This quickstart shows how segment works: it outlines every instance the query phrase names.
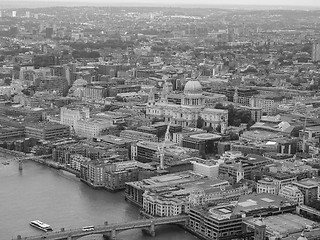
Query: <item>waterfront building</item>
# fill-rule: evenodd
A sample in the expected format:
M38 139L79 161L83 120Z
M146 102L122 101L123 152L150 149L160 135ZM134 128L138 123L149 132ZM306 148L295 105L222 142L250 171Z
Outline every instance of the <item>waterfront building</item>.
M156 216L174 216L187 213L189 212L190 204L190 194L195 191L209 191L213 188L223 188L229 185L228 181L218 179L212 180L214 179L204 180L200 180L190 183L181 184L177 186L166 186L154 188L150 188L146 190L143 194L143 204L142 208L143 212L149 215Z
M242 219L241 214L233 214L235 206L232 204L225 204L216 206L212 207L201 207L199 206L195 207L191 207L189 214L189 218L188 227L191 231L199 235L204 239L209 240L210 239L216 240L220 239L224 237L233 237L235 238L242 233Z
M116 191L120 190L125 189L126 183L127 182L131 182L138 181L139 175L139 171L141 171L142 170L144 166L140 165L137 161L127 161L123 162L119 162L111 163L105 165L105 188L112 191Z
M64 125L56 123L48 122L39 122L41 123L36 123L27 125L25 129L26 133L26 137L34 138L42 140L52 140L58 138L70 137L70 130L69 126Z
M236 201L240 198L240 196L252 193L252 188L251 188L246 185L238 187L234 187L228 184L230 183L226 181L224 183L219 185L215 184L211 184L211 188L203 189L200 188L191 192L189 196L189 203L193 206L198 206L208 204L216 204L225 203L229 202Z
M195 173L191 171L183 171L185 172L180 172L152 177L148 179L140 180L142 181L130 182L126 183L125 198L130 201L139 206L143 207L143 194L146 190L151 189L157 189L165 187L176 186L183 184L196 182L198 180L205 179L206 177Z
M92 187L95 188L104 188L105 182L105 165L103 162L96 160L91 160L93 161L85 162L81 163L80 168L80 180L86 183Z
M185 86L184 90L184 94L180 105L174 104L168 102L168 95L170 91L170 87L168 83L165 83L162 91L160 101L156 102L155 99L154 94L151 90L149 97L146 110L146 115L150 118L163 118L167 121L176 124L178 124L184 127L197 127L197 120L202 117L203 121L203 126L215 128L221 125L221 132L225 132L227 126L228 118L228 111L214 108L206 105L205 98L203 94L202 87L199 81L195 80L189 80Z
M21 138L25 136L25 128L21 126L22 127L7 126L3 126L1 127L0 128L0 141L4 141L12 139Z
M79 154L71 154L70 157L70 165L69 163L70 168L71 168L76 171L80 173L81 168L81 164L83 164L89 162L91 159L87 157L85 157Z

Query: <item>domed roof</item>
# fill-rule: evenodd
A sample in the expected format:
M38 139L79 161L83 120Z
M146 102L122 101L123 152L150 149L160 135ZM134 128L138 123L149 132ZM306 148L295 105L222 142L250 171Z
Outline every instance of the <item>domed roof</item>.
M79 78L81 79L74 80L76 81L73 83L73 86L82 86L87 85L87 81L83 79Z
M202 86L200 82L196 80L191 80L187 82L184 88L184 94L188 95L191 94L202 94Z

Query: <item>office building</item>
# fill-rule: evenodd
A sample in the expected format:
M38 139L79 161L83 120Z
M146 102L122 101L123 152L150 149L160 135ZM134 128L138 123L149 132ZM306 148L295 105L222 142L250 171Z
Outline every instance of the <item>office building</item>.
M318 42L314 42L312 46L312 61L316 62L320 60L320 43Z
M69 137L70 135L70 130L69 126L51 122L45 122L41 123L38 123L30 124L26 126L26 137L34 138L42 140L53 140L53 139Z
M286 199L291 201L299 205L303 205L304 203L304 196L302 192L298 189L298 187L291 184L289 185L282 186L280 190L279 191L279 196L286 198Z
M318 200L319 192L319 183L316 181L311 180L313 179L303 179L303 180L295 182L292 182L292 184L298 188L302 193L304 196L304 204L308 205L309 204L316 200Z

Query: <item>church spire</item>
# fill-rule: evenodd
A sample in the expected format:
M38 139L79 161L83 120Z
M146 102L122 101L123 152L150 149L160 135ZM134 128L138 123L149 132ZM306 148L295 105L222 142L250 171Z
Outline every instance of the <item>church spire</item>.
M155 103L155 96L153 90L153 88L151 88L151 89L148 96L148 104L150 105Z

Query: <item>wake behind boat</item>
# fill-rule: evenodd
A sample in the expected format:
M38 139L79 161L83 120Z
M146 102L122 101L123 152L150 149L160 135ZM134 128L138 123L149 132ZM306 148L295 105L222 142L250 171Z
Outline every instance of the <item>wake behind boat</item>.
M52 231L52 230L51 226L47 224L42 222L39 220L33 220L35 221L31 221L30 224L30 225L39 229L46 232L48 231Z

